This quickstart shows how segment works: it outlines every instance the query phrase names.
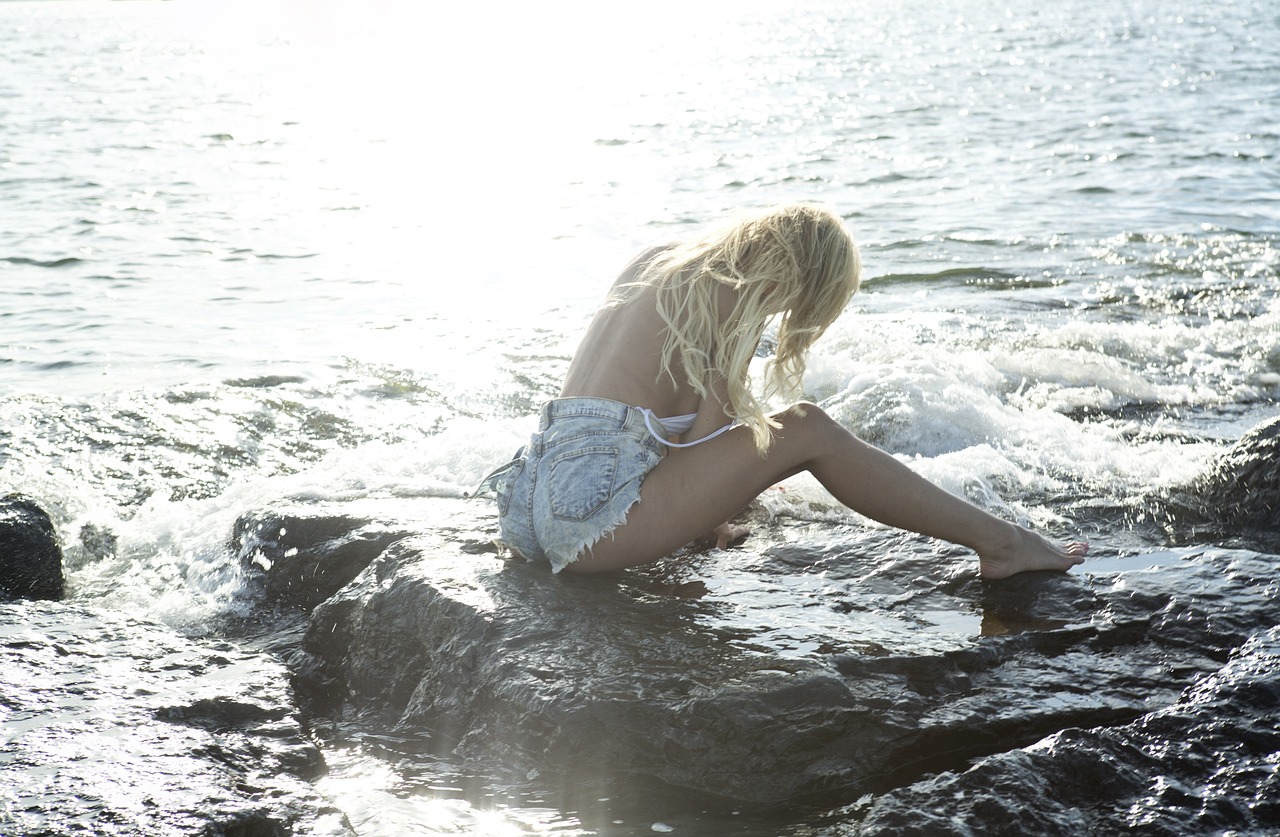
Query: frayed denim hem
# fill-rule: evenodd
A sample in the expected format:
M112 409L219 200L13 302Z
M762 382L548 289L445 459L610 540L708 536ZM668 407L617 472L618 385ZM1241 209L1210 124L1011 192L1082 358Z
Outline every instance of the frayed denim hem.
M512 462L495 480L500 529L499 543L530 561L547 560L556 574L588 553L594 545L626 522L630 509L639 501L641 484L649 472L661 461L664 451L645 425L641 409L601 398L567 398L554 400L544 405L540 429L533 434L520 459Z
M613 531L624 525L631 509L640 502L639 490L640 486L638 480L634 488L634 495L612 522L605 523L599 533L582 538L573 550L569 558L564 557L568 549L547 549L546 555L553 573L557 573L588 555L594 546L602 540L612 535ZM615 495L620 499L627 493L625 487Z

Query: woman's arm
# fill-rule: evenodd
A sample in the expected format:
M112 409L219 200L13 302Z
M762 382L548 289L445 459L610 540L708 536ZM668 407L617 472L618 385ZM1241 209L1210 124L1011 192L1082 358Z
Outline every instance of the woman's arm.
M685 443L692 442L709 436L735 420L730 416L726 382L719 377L714 383L708 396L702 399L693 425L679 440ZM723 550L747 537L751 531L749 527L727 521L716 526L711 536L715 541L715 548ZM679 455L679 449L672 449L670 455Z

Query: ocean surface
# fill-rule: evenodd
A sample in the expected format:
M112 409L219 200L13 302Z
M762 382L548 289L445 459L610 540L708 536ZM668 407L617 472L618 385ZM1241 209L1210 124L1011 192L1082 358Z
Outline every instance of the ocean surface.
M805 392L851 429L952 491L1060 537L1086 537L1101 562L1168 547L1179 537L1152 509L1156 498L1193 479L1247 429L1279 412L1280 334L1280 15L1268 0L1062 0L1058 2L656 2L624 12L607 4L547 3L502 10L410 3L0 1L0 493L23 492L49 510L64 544L70 600L155 621L197 638L244 604L242 574L225 549L236 516L284 497L355 503L380 498L461 498L524 440L538 404L555 394L580 334L616 273L640 248L677 238L738 208L791 199L825 200L846 218L862 249L866 280L850 309L813 350ZM479 828L591 833L556 810L479 812L479 804L352 747L326 751L330 773L320 786L362 834L469 833ZM751 513L811 533L853 519L813 484L800 477ZM117 547L105 557L83 546L85 527L114 532Z

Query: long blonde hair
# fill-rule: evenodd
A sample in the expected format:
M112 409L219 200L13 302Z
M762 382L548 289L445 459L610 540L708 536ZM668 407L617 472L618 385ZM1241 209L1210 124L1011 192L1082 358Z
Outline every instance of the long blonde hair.
M717 378L725 379L731 416L751 428L758 452L766 453L778 424L766 415L763 402L774 393L790 396L798 392L806 365L806 351L843 311L860 284L861 264L856 245L840 217L826 207L809 203L790 203L745 214L699 238L662 250L649 261L631 288L655 288L658 312L667 326L658 379L668 376L678 387L677 368L701 397L708 397ZM764 391L759 398L750 389L749 367L769 321L778 316L776 351L768 365ZM724 289L734 291L731 311L723 311Z

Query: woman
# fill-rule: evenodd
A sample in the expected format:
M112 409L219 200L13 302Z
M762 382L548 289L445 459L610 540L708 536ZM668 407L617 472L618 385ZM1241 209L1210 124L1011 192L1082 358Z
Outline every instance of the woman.
M996 579L1027 570L1064 570L1083 561L1087 546L1075 542L1061 549L1031 531L1002 520L926 481L894 458L856 438L814 405L799 403L769 416L750 389L748 370L768 321L778 317L776 348L765 390L791 394L798 390L808 348L842 312L859 285L861 266L856 246L838 215L813 204L789 204L744 216L701 238L644 253L624 270L573 358L560 397L544 405L540 427L518 457L485 481L497 491L502 544L529 560L548 560L554 570L590 572L619 569L656 560L712 531L721 549L748 532L726 522L771 485L806 470L843 504L881 523L958 543L976 551L982 576Z

